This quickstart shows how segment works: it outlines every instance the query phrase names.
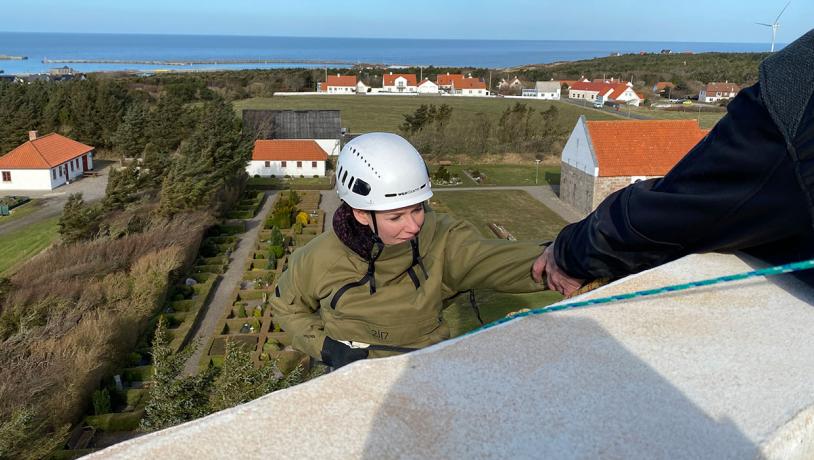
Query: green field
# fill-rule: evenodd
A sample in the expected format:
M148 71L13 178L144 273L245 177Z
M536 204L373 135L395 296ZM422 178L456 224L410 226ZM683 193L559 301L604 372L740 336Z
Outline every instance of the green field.
M538 171L535 163L529 164L487 164L457 165L445 166L451 174L457 175L462 179L462 183L456 187L493 186L519 186L528 185L559 184L560 166L540 166ZM471 172L477 170L486 176L486 180L479 184L473 181L462 171L464 170ZM434 165L431 169L433 173L440 167ZM535 184L535 173L537 180Z
M504 110L518 102L524 103L538 111L543 111L555 104L561 116L559 118L563 129L572 130L579 116L583 114L590 120L607 120L618 119L616 116L556 101L520 100L500 98L492 98L425 96L280 96L269 98L254 98L235 101L234 106L238 113L245 109L292 109L296 110L313 109L330 109L341 110L342 126L355 133L378 131L397 132L404 119L403 115L413 113L421 104L450 105L453 109L453 116L461 115L471 118L485 115L497 121Z
M21 218L28 215L41 208L43 204L42 200L34 199L11 210L10 216L0 216L0 223L5 223L13 221Z
M693 111L693 108L698 106L693 105L686 107L686 111L673 111L653 109L646 107L632 107L631 113L638 114L656 119L676 120L681 119L686 119L699 120L700 128L711 129L725 114L725 112L701 112ZM622 111L627 114L627 107Z
M53 217L8 234L0 235L0 270L0 276L10 276L16 266L37 254L57 240L59 236L57 223L60 217Z
M431 207L439 212L447 212L461 219L469 220L483 236L492 238L496 237L486 224L491 222L501 224L519 240L538 240L543 241L553 239L566 224L559 216L524 191L516 190L486 190L482 191L436 191L431 200Z
M489 290L476 290L476 298L482 319L485 324L501 318L507 314L525 308L537 308L549 305L564 299L557 291L546 291L524 294L513 294L501 293ZM444 317L450 328L451 336L455 337L480 326L475 313L466 295L460 295L444 312Z

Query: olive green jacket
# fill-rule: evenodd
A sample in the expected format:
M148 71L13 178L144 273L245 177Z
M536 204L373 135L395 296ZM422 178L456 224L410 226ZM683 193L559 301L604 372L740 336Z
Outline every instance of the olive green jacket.
M449 330L442 316L443 300L475 287L517 293L543 290L546 285L535 283L531 277L531 265L544 249L539 244L483 239L470 224L428 210L419 235L419 250L428 276L417 266L411 268L413 257L410 242L385 247L375 263L375 293L371 294L370 284L364 284L342 288L363 278L368 270L368 262L351 250L331 231L322 234L292 255L287 270L281 276L271 303L274 320L292 336L294 347L319 360L325 336L339 340L408 348L422 348L449 338ZM370 357L387 356L391 352L371 351Z

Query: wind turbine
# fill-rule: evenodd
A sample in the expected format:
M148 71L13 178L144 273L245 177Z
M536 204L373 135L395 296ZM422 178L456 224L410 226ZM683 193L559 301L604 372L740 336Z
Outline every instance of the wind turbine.
M760 23L755 24L766 26L772 29L771 52L774 52L776 33L780 25L778 21L781 16L790 3L790 0L787 3L778 15L774 22L772 24Z

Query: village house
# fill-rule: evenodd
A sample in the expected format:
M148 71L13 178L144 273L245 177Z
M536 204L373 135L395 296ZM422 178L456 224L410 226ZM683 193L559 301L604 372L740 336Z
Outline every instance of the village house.
M583 82L574 82L569 89L569 98L602 103L612 101L638 106L642 103L643 97L634 91L631 83L605 83Z
M85 172L93 169L94 147L83 144L56 133L52 133L44 136L38 136L37 131L29 131L29 141L22 144L0 158L0 190L51 190L78 178Z
M307 140L313 140L328 156L337 156L340 151L340 141L343 131L339 110L252 110L246 109L242 114L244 132L251 134L254 139Z
M600 121L586 121L584 114L578 120L562 152L561 165L560 198L584 214L588 214L610 194L634 182L663 176L689 152L709 131L701 129L695 120Z
M652 92L663 96L666 91L669 95L670 90L674 89L675 85L671 82L660 81L655 84L652 89Z
M719 83L711 82L706 85L699 93L698 101L701 102L711 103L723 100L734 98L740 90L739 86L733 83L723 82L725 83Z
M488 96L489 94L486 84L479 79L475 78L464 78L453 82L452 94L463 96Z
M510 93L521 94L524 87L523 83L516 75L510 82L505 79L501 79L498 85L498 91L505 93L509 92Z
M415 74L395 74L391 73L383 75L383 85L382 92L403 93L417 93L417 80Z
M521 95L525 97L531 97L550 100L560 100L561 94L561 83L558 81L536 81L534 88L524 88Z
M274 139L272 140L259 140L255 141L251 160L245 171L251 176L270 177L309 177L325 175L327 156L324 150L314 140L284 140Z
M357 80L356 76L344 76L337 74L328 76L326 80L321 87L322 91L333 94L354 94L357 90Z
M356 87L356 94L365 94L369 92L370 88L366 85L361 81L361 80L357 82Z
M446 73L445 75L441 74L436 76L436 83L440 89L449 93L452 92L453 83L456 81L461 80L466 77L462 74L454 74Z
M418 93L423 94L439 94L440 90L438 85L428 79L424 79L417 85L417 89Z

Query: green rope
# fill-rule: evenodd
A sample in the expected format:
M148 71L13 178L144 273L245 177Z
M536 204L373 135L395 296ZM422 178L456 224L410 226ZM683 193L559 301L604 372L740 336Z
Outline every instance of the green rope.
M467 333L467 335L522 317L537 315L589 306L609 303L672 292L680 291L723 283L737 281L760 276L772 276L810 269L814 268L814 259L809 260L725 276L656 288L605 297L538 308L512 314L477 328Z

